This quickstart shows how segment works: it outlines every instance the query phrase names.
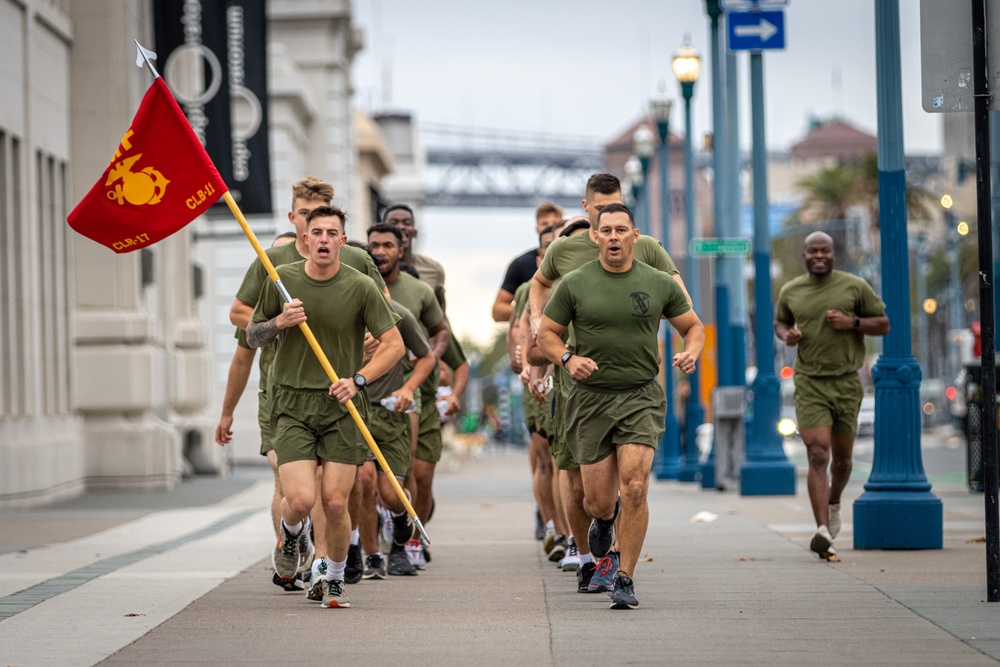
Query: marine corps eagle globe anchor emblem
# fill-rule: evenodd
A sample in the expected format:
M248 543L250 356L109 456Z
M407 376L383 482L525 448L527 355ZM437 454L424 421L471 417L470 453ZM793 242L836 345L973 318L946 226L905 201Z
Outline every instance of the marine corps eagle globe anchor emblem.
M119 206L127 202L133 205L158 204L165 194L166 186L171 182L153 167L146 167L137 172L131 170L132 166L142 157L141 153L133 157L123 160L117 164L109 171L105 187L114 184L114 190L107 190L107 199L118 201Z

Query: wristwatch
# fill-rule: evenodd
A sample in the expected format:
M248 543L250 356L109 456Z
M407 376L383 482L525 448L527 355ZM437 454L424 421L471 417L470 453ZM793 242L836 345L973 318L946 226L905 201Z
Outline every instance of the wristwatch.
M855 315L853 325L854 323L854 329L859 329L860 327L860 318L856 316Z
M573 355L573 353L567 350L562 356L561 359L561 364L562 364L564 368L565 366L568 361Z
M356 386L359 390L365 388L367 381L363 375L359 374L355 374L352 378Z

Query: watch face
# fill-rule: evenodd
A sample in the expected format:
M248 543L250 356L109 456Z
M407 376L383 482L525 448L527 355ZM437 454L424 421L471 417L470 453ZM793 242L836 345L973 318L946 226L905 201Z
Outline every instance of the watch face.
M352 377L354 382L359 388L363 388L366 384L366 380L363 375L356 374Z

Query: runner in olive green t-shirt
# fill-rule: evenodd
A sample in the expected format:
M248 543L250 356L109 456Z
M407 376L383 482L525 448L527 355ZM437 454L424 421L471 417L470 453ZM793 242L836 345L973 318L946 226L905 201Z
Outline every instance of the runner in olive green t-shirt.
M402 232L394 226L381 223L368 228L369 251L385 281L393 301L399 301L411 311L424 328L436 358L440 360L447 350L451 337L444 313L431 287L426 283L400 270L399 263L402 257ZM435 403L440 376L439 368L436 363L434 369L420 387L420 413L416 420L416 446L408 482L413 497L412 504L422 522L428 522L433 506L433 474L442 451L441 422ZM425 556L418 541L413 539L407 547L420 567Z
M690 375L704 345L704 326L691 308L682 289L667 274L635 260L634 247L640 237L631 210L622 204L610 203L599 212L596 234L600 258L564 276L545 310L537 341L548 359L563 366L577 382L568 399L565 414L577 444L587 512L594 518L587 533L590 550L597 557L606 557L615 542L615 523L618 519L617 543L620 549L620 564L613 580L612 609L637 607L631 578L643 544L648 521L646 491L655 448L664 426L665 396L656 381L659 320L664 316L683 338L684 351L673 355L673 366ZM575 351L569 350L560 336L572 321L576 336Z
M340 262L339 253L344 241L345 213L333 207L318 207L309 213L305 238L310 255L304 262L279 267L278 272L289 293L298 295L291 303L283 303L274 290L264 286L246 337L252 347L267 345L281 333L283 339L272 368L272 435L279 462L279 475L285 496L282 506L282 536L272 555L272 562L279 577L294 577L300 551L300 536L308 530L308 516L320 491L327 520L326 534L329 558L325 558L322 605L327 606L350 606L344 588L344 575L351 532L351 519L347 507L358 464L364 463L365 451L358 446L357 429L343 405L353 397L372 379L382 376L406 351L395 324L398 318L372 280ZM340 378L331 384L298 325L306 322L308 309L309 328ZM370 361L362 363L365 327L380 342ZM316 461L321 463L321 483L317 486Z
M608 205L623 203L620 180L612 174L598 173L588 179L582 206L590 221L590 232L559 239L548 248L545 258L532 280L529 297L531 334L536 337L543 312L555 282L571 271L598 258L598 248L592 236L596 232L599 213ZM563 455L557 461L557 467L568 472L568 486L572 491L568 500L564 497L570 528L574 535L587 528L590 518L583 506L584 496L576 450L578 444L565 439L563 434L557 434ZM657 240L641 236L634 249L635 258L672 275L675 281L684 289L683 283L672 260ZM603 586L610 585L611 579L605 575L596 589L590 586L590 579L596 571L583 540L577 540L581 558L581 567L578 571L578 592L599 592ZM555 422L565 427L564 402L557 399ZM607 575L613 574L612 567L605 563L602 572Z
M408 353L380 378L369 384L368 395L370 403L368 424L372 435L397 478L402 482L409 470L411 455L411 429L408 411L414 404L414 393L433 368L436 361L422 327L411 312L397 300L391 304L401 319L397 325ZM368 459L359 471L362 487L362 504L359 520L360 540L366 554L363 577L367 579L381 579L387 574L393 576L416 575L416 568L409 562L404 546L413 533L406 510L383 471L375 465L374 454L369 454ZM387 559L380 553L377 529L376 490L381 500L382 506L390 512L393 538ZM382 400L390 397L396 401L391 410L381 404ZM412 355L417 361L412 365L407 355Z
M823 559L837 561L833 543L840 530L841 495L851 475L854 438L863 389L858 372L865 360L864 335L885 335L890 327L884 304L864 279L834 269L834 251L832 237L822 232L814 232L805 238L803 257L807 273L793 279L783 286L776 301L773 327L777 336L789 346L798 346L794 369L796 415L801 436L809 457L808 488L817 529L809 547Z

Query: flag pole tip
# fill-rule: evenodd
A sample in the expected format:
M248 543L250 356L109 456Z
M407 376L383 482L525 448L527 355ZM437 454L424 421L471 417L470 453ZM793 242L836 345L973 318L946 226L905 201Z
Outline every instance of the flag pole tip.
M144 47L135 39L133 39L137 49L136 62L136 66L139 67L147 66L153 75L154 79L159 77L159 74L151 62L157 59L157 54L154 52Z

